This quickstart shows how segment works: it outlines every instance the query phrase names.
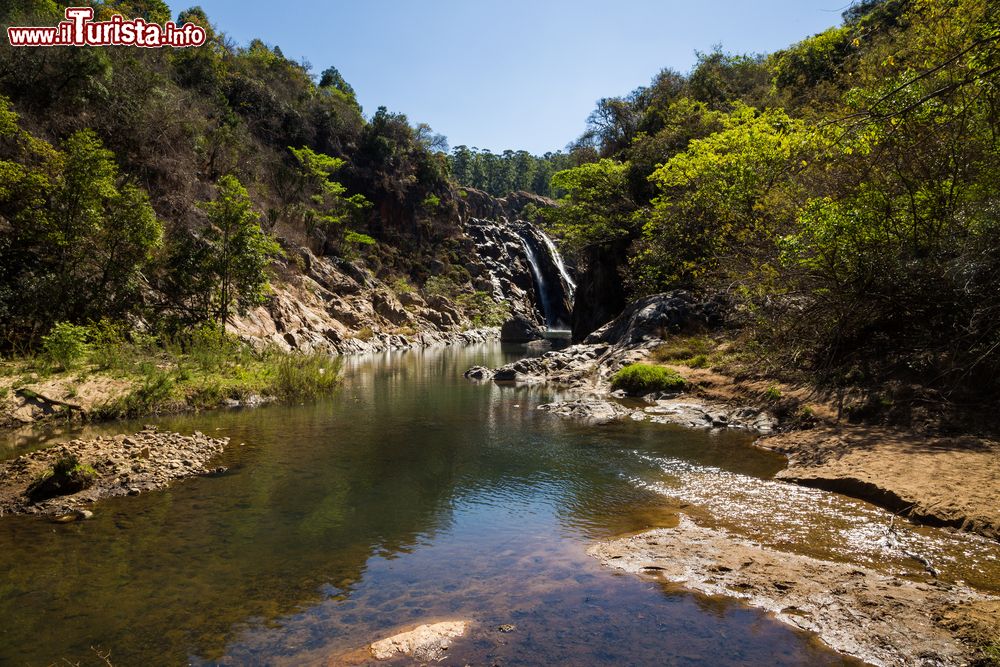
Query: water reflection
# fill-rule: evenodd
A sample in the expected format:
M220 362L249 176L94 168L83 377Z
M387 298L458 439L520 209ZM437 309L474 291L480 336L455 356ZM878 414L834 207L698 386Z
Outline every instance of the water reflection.
M222 477L187 479L169 490L99 503L93 521L59 526L24 517L0 520L0 664L44 665L63 659L94 663L91 645L111 650L115 664L322 664L397 627L442 618L471 618L476 624L472 639L455 645L450 664L736 664L767 661L777 664L848 664L804 636L731 602L666 593L650 583L606 571L584 553L592 539L669 523L681 506L719 506L734 513L757 497L739 500L738 487L765 482L781 465L780 457L751 448L746 434L699 432L629 423L589 429L534 409L560 396L552 388L469 383L461 375L472 364L495 366L523 355L524 347L486 347L429 350L345 359L346 384L333 399L313 404L160 419L162 428L229 436L233 442L222 459L232 472ZM511 635L494 632L502 622L518 625ZM106 426L84 429L88 433L112 430ZM689 466L671 470L670 460Z

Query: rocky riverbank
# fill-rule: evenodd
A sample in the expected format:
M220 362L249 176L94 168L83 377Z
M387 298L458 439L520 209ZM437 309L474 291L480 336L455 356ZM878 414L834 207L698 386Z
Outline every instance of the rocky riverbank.
M853 564L832 562L768 548L719 530L699 526L684 516L676 528L654 530L598 544L589 551L605 565L706 595L722 595L744 600L748 605L769 611L779 621L813 633L833 649L875 665L896 666L922 665L951 666L967 665L981 658L980 647L991 638L1000 636L1000 600L959 584L948 584L927 576L920 578L893 576Z
M840 410L833 396L824 396L811 387L790 386L767 378L739 379L718 370L691 367L677 362L664 364L684 377L688 384L684 394L653 394L630 400L611 391L610 378L626 364L651 361L651 354L676 335L717 328L722 318L718 301L701 302L685 292L653 296L633 303L622 315L587 337L582 344L519 360L497 369L471 368L466 376L474 380L517 384L550 383L579 392L582 397L539 407L561 417L577 419L594 424L626 419L704 428L737 428L761 433L755 445L786 455L789 466L777 476L789 482L826 489L866 500L919 522L955 527L1000 540L1000 442L981 436L950 437L853 424L839 418Z
M190 436L169 432L160 432L154 427L147 427L141 431L130 435L102 436L87 440L73 440L28 453L0 464L0 516L12 514L40 514L65 515L69 518L86 516L85 506L103 498L138 494L167 486L174 481L185 477L225 472L211 463L228 444L228 439L212 438L198 432ZM40 499L29 498L29 491L37 482L53 475L53 470L60 461L70 460L90 477L89 486L76 492Z

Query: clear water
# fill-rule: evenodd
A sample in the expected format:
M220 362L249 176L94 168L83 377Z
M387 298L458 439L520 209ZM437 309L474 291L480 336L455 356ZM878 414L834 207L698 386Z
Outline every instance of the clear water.
M483 347L414 351L345 360L346 385L330 400L306 405L211 413L158 420L162 428L229 436L233 442L219 463L231 467L224 477L187 479L164 491L98 503L93 520L59 526L31 516L0 519L0 665L101 664L91 647L109 652L114 665L245 664L340 664L340 655L401 628L438 620L467 619L475 623L470 638L456 642L443 664L568 665L854 665L811 639L735 602L677 593L638 578L610 572L584 553L593 540L673 522L679 509L787 548L844 559L888 522L887 514L857 501L768 481L783 463L779 457L749 447L749 436L630 423L588 428L534 409L559 395L545 387L517 388L467 382L461 375L470 365L496 365L524 354L524 348ZM990 581L991 543L937 531L906 529L906 537L955 561L947 576ZM861 555L880 566L906 572L914 566L873 546ZM42 442L22 433L4 444L8 457ZM125 430L120 425L86 429L87 433ZM499 624L515 624L513 633L497 633ZM771 521L753 510L761 502Z

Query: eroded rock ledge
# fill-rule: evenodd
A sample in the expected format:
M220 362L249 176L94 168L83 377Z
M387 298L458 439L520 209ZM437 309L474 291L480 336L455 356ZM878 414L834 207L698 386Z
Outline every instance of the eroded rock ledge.
M108 437L99 436L88 440L74 440L29 453L0 464L0 515L33 513L64 514L105 497L132 495L163 487L180 478L222 471L210 465L212 460L228 445L228 438L211 438L199 432L189 436L171 432L160 432L154 427L147 427L138 433ZM38 502L31 502L26 494L29 485L52 468L58 459L74 455L81 464L89 466L97 473L96 481L88 488L73 494L58 496Z
M779 621L814 633L833 649L877 665L964 665L976 657L977 648L955 637L954 628L972 620L979 625L994 614L993 627L980 629L987 633L1000 630L1000 620L994 617L1000 601L963 586L929 579L923 581L889 575L851 564L832 562L767 548L722 531L699 526L684 516L676 528L655 530L595 545L588 552L607 566L668 582L702 594L731 596L773 614Z

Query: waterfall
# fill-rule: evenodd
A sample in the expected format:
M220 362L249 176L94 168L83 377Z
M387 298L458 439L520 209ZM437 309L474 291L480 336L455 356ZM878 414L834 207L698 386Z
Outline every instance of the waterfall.
M531 321L541 315L545 326L551 330L568 330L572 312L575 286L553 241L532 223L520 220L476 218L470 216L464 222L465 229L475 246L479 266L471 266L476 277L476 289L487 291L496 299L509 301L515 312L524 313Z
M519 233L535 284L539 305L545 320L546 326L551 330L568 330L568 323L575 286L567 271L560 255L552 240L539 229L530 223L522 222L522 227Z
M537 230L542 238L559 272L561 279L568 288L568 294L571 301L575 294L576 286L565 267L563 260L554 243L548 235L543 230Z

